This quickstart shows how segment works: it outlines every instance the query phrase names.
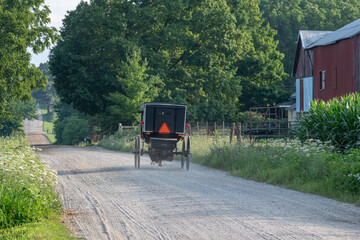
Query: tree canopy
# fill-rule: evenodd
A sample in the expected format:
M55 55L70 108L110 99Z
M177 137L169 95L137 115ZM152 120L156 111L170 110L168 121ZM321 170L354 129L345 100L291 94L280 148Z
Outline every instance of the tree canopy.
M38 88L44 88L46 83L46 79L40 70L30 63L31 55L27 50L32 49L34 53L39 53L43 51L55 41L56 37L56 29L46 26L50 21L49 17L50 11L48 7L44 4L44 0L21 1L19 0L0 0L0 115L1 119L6 119L10 115L8 103L15 99L25 101L31 100L31 93Z
M107 131L116 128L118 123L130 124L137 120L135 116L140 109L140 103L146 101L163 101L190 104L191 120L230 120L236 117L236 111L247 105L239 102L242 87L245 83L258 87L281 82L283 78L282 55L277 49L277 42L273 40L275 33L268 25L264 25L258 5L260 0L229 0L207 1L175 0L171 1L155 0L138 0L124 1L94 0L89 3L82 2L64 18L60 39L50 53L50 67L55 79L55 87L61 99L94 119L103 119L99 123L108 122Z
M7 105L7 106L6 110L9 112L9 116L6 118L0 118L2 126L0 130L0 136L8 136L14 133L15 132L23 132L22 128L24 119L26 118L30 120L39 118L38 117L37 112L36 103L33 99L27 102L23 102L19 100L11 100Z
M356 0L273 0L261 0L260 7L266 22L270 24L271 27L277 30L276 38L279 42L279 50L285 54L284 62L283 60L285 70L287 73L291 73L296 49L296 42L299 30L320 30L333 31L359 18L360 16L360 1Z

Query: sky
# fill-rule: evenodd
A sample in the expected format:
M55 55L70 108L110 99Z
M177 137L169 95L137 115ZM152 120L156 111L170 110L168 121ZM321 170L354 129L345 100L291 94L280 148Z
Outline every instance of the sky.
M54 26L55 27L59 30L62 25L62 20L65 16L69 10L74 10L76 7L81 1L82 0L45 0L45 5L49 6L50 9L52 13L51 13L50 17L51 21L50 26ZM31 63L35 64L35 66L39 66L40 63L44 63L48 60L49 50L50 49L46 49L44 52L38 55L32 54L32 58ZM83 1L89 2L89 0L85 0Z

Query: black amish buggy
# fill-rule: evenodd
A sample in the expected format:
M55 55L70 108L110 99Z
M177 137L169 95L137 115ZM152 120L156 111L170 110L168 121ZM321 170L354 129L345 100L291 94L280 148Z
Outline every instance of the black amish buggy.
M135 147L134 152L135 164L135 168L140 169L140 157L144 154L148 154L153 164L157 163L162 167L162 161L171 161L174 159L174 155L181 155L181 168L183 169L186 161L186 169L189 170L190 156L190 137L187 137L187 141L185 141L185 136L187 124L186 123L186 114L187 106L182 104L158 103L143 103L142 107L141 136L135 138ZM181 152L177 148L177 144L181 139L182 145ZM144 150L144 144L146 143L148 147L147 151Z

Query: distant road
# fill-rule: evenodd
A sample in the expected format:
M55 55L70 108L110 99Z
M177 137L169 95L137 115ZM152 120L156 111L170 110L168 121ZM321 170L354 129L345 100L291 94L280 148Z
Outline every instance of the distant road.
M46 138L45 133L43 130L43 121L40 108L38 110L39 120L31 120L25 119L23 123L24 127L23 128L29 140L31 146L32 145L38 145L51 144L51 143L47 137Z

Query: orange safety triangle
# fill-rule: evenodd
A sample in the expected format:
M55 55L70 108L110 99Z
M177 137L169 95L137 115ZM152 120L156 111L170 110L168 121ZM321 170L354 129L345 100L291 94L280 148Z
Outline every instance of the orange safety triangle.
M164 122L161 126L159 130L159 133L162 134L169 134L171 132L167 124L167 123Z

